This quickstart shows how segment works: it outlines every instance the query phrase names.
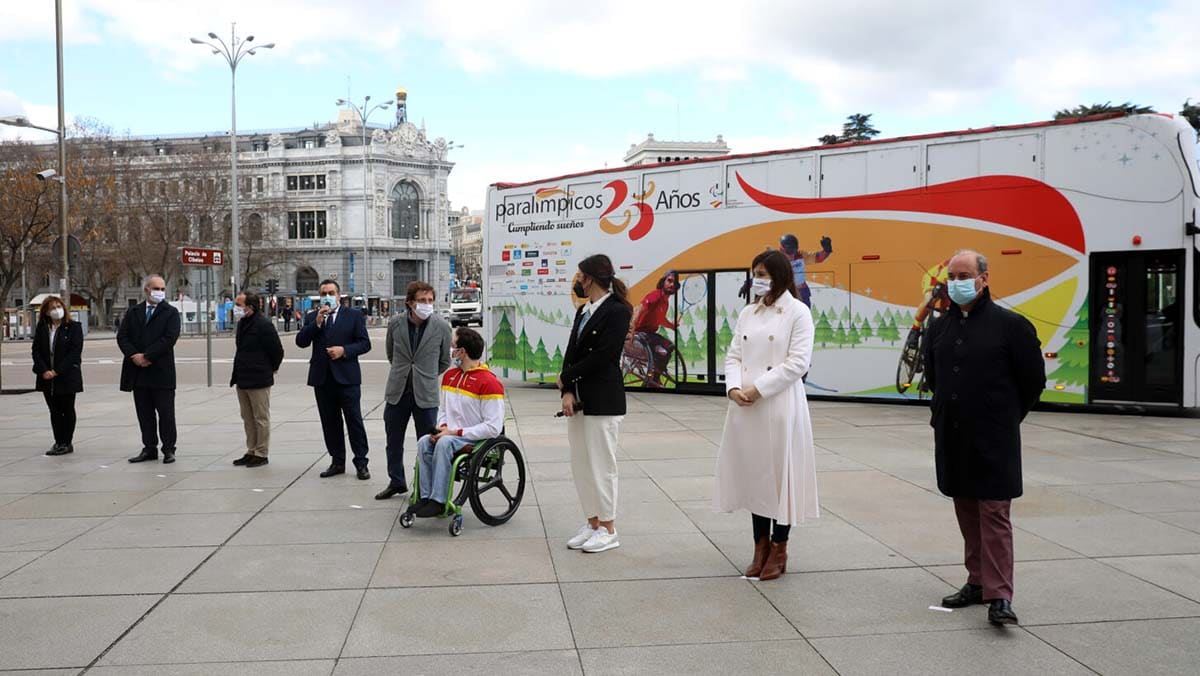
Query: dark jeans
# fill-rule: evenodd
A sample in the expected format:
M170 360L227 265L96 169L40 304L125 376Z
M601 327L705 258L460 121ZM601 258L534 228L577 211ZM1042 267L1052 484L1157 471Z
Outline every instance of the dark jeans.
M72 443L76 424L76 415L74 407L76 393L68 393L52 394L44 391L43 395L49 410L53 434L56 445L68 445Z
M386 441L387 464L390 486L398 488L407 485L404 462L404 444L409 418L413 419L417 438L433 433L436 424L438 412L437 407L423 408L416 406L413 393L409 389L396 404L386 404L384 414Z
M164 450L172 450L176 448L177 434L175 416L175 389L134 388L133 393L135 407L142 437L143 451L157 452L160 439Z
M346 450L345 430L348 430L350 443L354 458L353 462L356 467L367 467L368 442L360 407L361 389L359 385L326 384L328 385L314 387L314 391L326 447L333 464L345 466Z

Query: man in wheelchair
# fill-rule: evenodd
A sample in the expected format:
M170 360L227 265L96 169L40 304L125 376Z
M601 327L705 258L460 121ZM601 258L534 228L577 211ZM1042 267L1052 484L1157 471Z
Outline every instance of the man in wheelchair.
M627 339L632 340L636 337L641 339L649 350L648 359L649 372L646 385L661 385L661 377L666 370L674 346L672 342L658 333L660 326L673 330L677 328L676 324L667 319L671 298L678 290L678 275L669 269L657 283L655 289L649 292L635 309Z
M465 447L501 434L504 418L504 389L498 378L481 361L485 344L479 333L469 328L458 328L451 340L453 366L443 375L439 399L437 432L423 437L418 441L419 483L419 501L409 508L415 517L435 517L444 513L451 483L450 473L454 457Z

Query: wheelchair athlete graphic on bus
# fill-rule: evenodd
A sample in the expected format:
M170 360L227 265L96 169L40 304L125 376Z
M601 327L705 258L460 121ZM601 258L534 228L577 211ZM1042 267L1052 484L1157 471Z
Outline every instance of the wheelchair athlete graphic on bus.
M661 326L673 331L677 330L677 324L667 319L671 298L678 292L679 276L672 270L668 270L658 281L655 289L649 292L635 309L622 355L622 370L627 379L632 375L635 384L647 387L663 387L667 384L678 385L677 380L685 380L686 374L677 376L669 371L668 366L678 354L675 344L657 332ZM681 359L679 366L684 367Z
M947 270L950 259L946 259L934 268L926 272L923 281L925 291L923 300L916 310L913 321L901 352L896 374L896 389L902 395L916 382L918 398L930 392L923 379L924 365L922 355L922 344L925 331L930 321L948 310L951 303L947 289Z
M808 263L819 264L825 261L832 253L832 242L830 237L822 236L819 243L819 250L812 252L800 249L798 237L791 233L782 235L780 240L779 249L792 263L795 285L800 295L799 300L811 309L811 291L806 280ZM752 300L749 296L751 280L747 279L739 293L748 303Z

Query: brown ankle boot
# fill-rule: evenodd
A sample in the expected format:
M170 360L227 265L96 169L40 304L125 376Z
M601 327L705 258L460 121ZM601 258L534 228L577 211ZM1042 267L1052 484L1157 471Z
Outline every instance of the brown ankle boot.
M766 537L756 540L753 558L750 566L746 569L744 574L746 578L758 577L767 559L770 549L770 537Z
M766 561L763 566L759 578L762 581L776 579L786 572L787 556L787 541L777 543L772 542L769 554Z

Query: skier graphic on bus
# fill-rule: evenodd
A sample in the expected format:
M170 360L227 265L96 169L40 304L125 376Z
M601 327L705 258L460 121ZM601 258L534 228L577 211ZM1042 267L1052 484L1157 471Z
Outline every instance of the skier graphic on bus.
M800 295L800 300L811 309L811 290L806 281L808 263L819 264L827 260L832 253L832 242L830 237L822 236L819 243L819 250L812 252L800 249L798 236L789 233L782 236L780 240L779 249L792 263L795 285ZM747 279L740 293L749 302L750 279Z

